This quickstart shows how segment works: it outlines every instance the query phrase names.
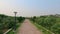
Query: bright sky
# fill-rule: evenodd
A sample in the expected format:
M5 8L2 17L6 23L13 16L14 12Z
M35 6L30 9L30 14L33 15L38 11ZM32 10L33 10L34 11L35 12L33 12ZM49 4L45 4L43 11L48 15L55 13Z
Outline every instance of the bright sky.
M13 16L15 14L12 12L17 11L17 13L18 11L17 16L38 16L42 15L55 14L60 14L60 0L0 0L0 14L4 14Z

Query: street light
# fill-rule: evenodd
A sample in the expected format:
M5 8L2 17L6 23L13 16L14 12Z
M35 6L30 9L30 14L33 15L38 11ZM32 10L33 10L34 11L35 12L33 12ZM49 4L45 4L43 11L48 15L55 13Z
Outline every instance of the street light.
M16 16L17 12L14 12L15 16L15 23L13 29L14 27L14 32L16 29Z

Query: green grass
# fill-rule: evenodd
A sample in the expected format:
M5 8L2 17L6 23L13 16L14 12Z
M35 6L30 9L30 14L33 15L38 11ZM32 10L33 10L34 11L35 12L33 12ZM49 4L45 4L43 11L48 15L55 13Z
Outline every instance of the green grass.
M31 22L41 31L42 31L43 34L52 34L54 33L45 28L40 25L39 25L36 23Z
M18 28L20 27L24 20L20 23L16 24L16 30L17 31ZM13 31L13 30L10 31L6 34L16 34L16 32L14 32Z
M13 30L11 30L11 31L6 34L14 34Z
M15 31L14 33L12 29L11 31L6 34L16 34ZM18 25L17 23L16 30L20 27L21 23L19 23Z

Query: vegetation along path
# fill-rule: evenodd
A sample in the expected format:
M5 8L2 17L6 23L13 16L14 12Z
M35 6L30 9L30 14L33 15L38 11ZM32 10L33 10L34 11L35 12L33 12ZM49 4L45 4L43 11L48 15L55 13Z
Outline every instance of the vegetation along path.
M31 22L27 19L25 19L25 20L21 26L21 27L18 28L18 30L17 34L42 34Z

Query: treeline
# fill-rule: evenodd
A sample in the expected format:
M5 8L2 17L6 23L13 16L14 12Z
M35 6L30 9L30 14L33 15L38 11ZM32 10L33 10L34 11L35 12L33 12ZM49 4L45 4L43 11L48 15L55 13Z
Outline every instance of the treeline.
M60 16L58 15L45 15L47 16L43 16L37 17L35 16L31 18L32 21L37 23L37 24L42 26L54 33L56 34L60 34Z
M15 18L14 17L1 14L0 15L0 34L2 34L9 29L14 27L15 22ZM19 16L21 17L16 17L16 24L20 23L26 18Z

